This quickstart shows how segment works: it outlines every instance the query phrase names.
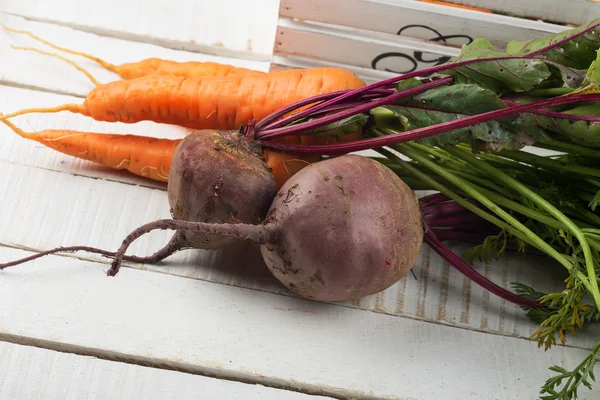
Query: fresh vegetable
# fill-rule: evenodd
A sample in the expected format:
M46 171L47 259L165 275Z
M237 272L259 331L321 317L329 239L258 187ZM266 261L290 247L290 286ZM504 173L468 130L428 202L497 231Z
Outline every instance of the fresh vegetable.
M216 77L185 77L170 75L152 75L126 80L120 80L97 86L87 96L83 104L67 104L55 107L27 109L7 114L2 118L9 118L19 115L36 112L45 113L68 111L91 117L97 121L131 123L147 121L177 125L194 129L236 129L252 120L259 120L280 108L292 103L315 95L357 88L364 86L364 82L351 72L337 68L315 68L306 70L294 70L278 71L263 75L255 75Z
M15 29L2 25L7 30L16 33L26 35L55 49L71 54L83 57L99 64L106 69L117 74L122 78L129 79L141 77L153 74L170 75L185 77L219 76L248 75L254 74L259 76L265 72L238 67L231 65L212 62L200 62L196 61L178 62L157 58L150 58L136 62L126 63L119 65L112 64L99 58L86 53L65 48L52 43L28 31ZM21 48L23 49L37 51L49 55L60 57L59 55L45 52L32 48Z
M545 294L515 282L516 296L511 301L521 304L541 326L531 338L547 349L589 323L600 320L600 292L597 272L600 268L600 219L595 208L600 201L600 175L596 134L597 106L600 96L600 75L597 68L600 43L600 19L587 25L527 44L511 45L508 52L500 52L481 38L464 47L460 56L446 64L381 81L368 86L305 98L299 102L278 107L255 123L250 119L241 131L247 139L266 149L294 156L342 155L355 151L374 149L383 155L376 160L401 175L413 188L432 189L454 201L430 210L431 198L422 204L424 240L452 265L483 286L507 299L512 297L475 274L464 262L445 247L443 240L461 240L477 243L468 256L480 256L487 260L501 254L510 242L520 251L534 250L548 257L565 270L565 290ZM581 385L588 385L597 357L597 346L588 358L573 371L553 367L559 375L549 379L540 391L544 399L573 399ZM342 143L292 143L292 138L320 135L331 127L334 131L358 116L367 119L364 138ZM144 226L137 234L149 229L214 229L206 225L189 222L160 221L157 225ZM542 157L521 150L526 144L563 152L556 157ZM473 214L435 220L443 210L455 210L459 206ZM262 231L251 225L244 233L264 243L269 241ZM235 227L246 229L247 224L217 225L238 237ZM458 229L468 220L482 227L474 230ZM124 244L114 262L117 266L128 244ZM401 159L387 147L403 154L408 160ZM136 240L133 234L126 241Z
M162 182L167 182L169 175L173 154L181 140L148 137L129 134L125 135L75 131L67 130L45 130L33 133L25 132L6 119L0 120L23 138L35 141L62 153L118 170L126 170L136 175Z
M275 180L264 159L259 145L245 139L235 132L227 131L209 131L204 130L194 132L183 139L175 151L168 181L168 198L173 218L179 220L213 223L257 223L263 220L276 193ZM185 231L177 233L173 240L182 248L187 247L208 249L223 247L230 238L199 233L193 234Z
M419 255L423 233L418 202L411 190L391 170L379 163L366 157L348 155L315 163L294 175L276 195L263 224L213 224L167 220L161 220L146 225L131 233L118 250L108 275L113 276L118 273L122 256L134 240L154 229L170 229L183 230L197 234L207 234L242 240L251 240L260 244L265 263L276 278L292 291L301 296L322 301L332 301L352 299L384 290L409 272Z

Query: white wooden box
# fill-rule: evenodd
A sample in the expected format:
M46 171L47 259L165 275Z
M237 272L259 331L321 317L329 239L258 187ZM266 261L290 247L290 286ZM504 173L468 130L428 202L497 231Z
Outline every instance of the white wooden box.
M510 40L528 40L555 33L600 17L600 2L584 0L448 0L458 4L412 0L281 0L274 49L273 68L336 65L352 70L369 82L437 65L460 53L461 46L480 36L488 40L501 52Z

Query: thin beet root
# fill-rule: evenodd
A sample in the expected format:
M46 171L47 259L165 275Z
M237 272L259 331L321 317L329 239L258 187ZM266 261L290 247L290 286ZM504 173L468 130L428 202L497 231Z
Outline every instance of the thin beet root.
M124 240L114 257L111 268L107 272L107 276L115 276L119 271L122 263L125 259L124 255L128 247L137 239L143 235L157 229L164 230L176 230L179 232L190 232L198 234L209 234L241 240L251 240L259 244L264 244L274 240L268 226L241 224L215 224L167 219L162 219L144 225L131 232Z
M109 251L87 246L70 246L68 247L59 247L6 263L0 264L0 270L1 270L34 260L49 255L60 253L73 253L82 251L95 254L99 254L105 257L114 259L116 252L111 252ZM122 261L126 261L144 264L155 264L170 256L176 252L185 249L184 243L181 239L181 235L174 235L170 242L162 248L150 256L143 257L135 256L130 256L124 255L121 257Z

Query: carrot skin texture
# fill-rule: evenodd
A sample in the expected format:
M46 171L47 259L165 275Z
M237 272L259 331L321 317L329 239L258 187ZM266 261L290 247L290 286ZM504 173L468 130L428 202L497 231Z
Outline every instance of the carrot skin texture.
M92 89L82 105L71 104L43 109L39 108L19 111L5 115L4 119L31 112L47 112L68 111L85 115L99 121L110 122L135 123L142 121L150 121L181 126L194 129L237 129L251 120L260 120L280 108L305 98L318 94L362 87L366 83L351 72L335 68L317 68L308 70L286 70L263 75L251 75L220 77L184 77L169 75L151 75L139 78L111 82Z
M184 77L194 77L213 76L220 77L244 75L259 75L266 74L265 72L208 61L204 62L193 61L181 62L156 58L149 58L136 62L126 63L114 66L114 72L124 79L133 79L150 75L170 75Z
M33 140L64 154L103 165L110 168L121 170L126 170L136 175L151 179L156 181L167 182L172 158L180 139L163 139L127 134L127 135L72 131L68 130L45 130L32 134L27 134L26 138Z

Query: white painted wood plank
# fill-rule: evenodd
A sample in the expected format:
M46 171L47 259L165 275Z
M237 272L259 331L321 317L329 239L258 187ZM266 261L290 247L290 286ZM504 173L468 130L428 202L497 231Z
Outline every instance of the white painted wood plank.
M553 22L564 23L579 25L600 17L600 3L594 0L570 0L566 1L562 0L526 1L520 0L452 0L449 2L483 8L521 17L526 17L540 19Z
M277 17L277 0L223 0L215 2L188 0L181 0L174 2L167 0L144 1L140 0L123 1L119 0L91 0L83 2L76 0L4 0L0 5L0 10L36 20L52 22L103 35L129 39L156 44L167 47L224 56L232 56L248 59L267 60L271 52L274 32L273 28Z
M0 146L0 157L11 157L13 162L0 161L0 199L4 205L0 210L0 219L10 229L0 230L0 243L18 247L41 250L70 245L87 245L115 251L126 235L139 226L156 219L169 217L167 197L165 191L111 181L95 180L51 171L65 167L56 156L49 156L48 161L31 149L21 152L16 149L23 144L15 142L8 146ZM417 279L409 275L384 292L352 302L344 302L343 305L397 316L404 316L477 330L527 338L537 328L519 308L488 293L443 263L441 259L425 245L421 255L414 268ZM292 296L289 292L272 277L255 247L245 246L236 251L186 251L178 253L161 265L133 265L140 268ZM562 279L556 274L563 271L558 267L548 265L546 259L509 255L488 266L476 263L476 268L497 283L508 288L514 280L532 285L539 290L561 290ZM143 237L132 246L131 253L141 255L150 254L164 245L172 232L157 231ZM586 335L577 335L569 340L569 345L590 346L594 339ZM77 257L108 262L108 260L86 254L76 254ZM23 165L14 155L24 157L30 165L41 164L44 168ZM465 246L453 246L458 255L465 250ZM79 174L88 173L80 165ZM589 330L598 333L598 326ZM0 135L0 138L7 138L11 135Z
M0 243L41 250L67 245L87 245L115 250L125 236L138 226L156 219L169 217L165 185L95 166L89 162L79 161L31 141L18 137L4 125L0 125L0 198L4 206L0 210L0 218L10 229L0 230ZM441 259L426 247L414 270L417 280L410 275L382 293L345 305L392 315L406 316L479 330L523 337L528 337L537 327L524 316L520 309L493 296L442 263ZM149 269L206 280L290 295L268 272L258 252L248 249L239 256L227 251L201 252L182 252L174 256L163 266L142 266ZM185 133L182 129L150 123L130 124L107 124L69 113L56 115L36 114L15 118L14 122L26 129L35 130L60 127L79 130L123 133L130 132L159 137L181 137ZM548 267L543 259L513 255L485 267L478 262L475 266L489 278L507 288L515 281L532 284L539 290L560 290L562 282L555 274L547 274ZM6 112L25 107L56 105L78 99L54 94L0 86L0 111ZM135 243L132 249L136 254L149 254L162 246L171 235L166 232L154 232ZM570 343L588 345L586 337L574 337ZM252 260L252 269L239 264L244 259ZM460 254L466 247L454 247ZM120 182L146 186L124 185ZM77 254L87 258L92 256ZM92 180L85 177L102 179Z
M548 366L556 363L572 369L588 352L584 350L557 347L545 353L526 340L482 333L331 305L132 269L124 269L115 279L103 276L104 265L54 256L36 261L25 268L6 270L0 274L0 333L83 347L95 351L110 352L111 356L148 360L159 360L166 364L192 370L217 371L224 376L234 376L267 383L274 382L300 388L319 387L332 392L344 392L357 399L368 395L386 398L428 400L465 400L487 398L514 400L535 398L540 384L549 376ZM23 251L0 247L0 258L5 259L25 255ZM600 394L597 385L593 393L581 392L582 398L593 399Z
M495 14L491 14L410 0L281 0L280 5L280 16L284 17L350 27L402 36L419 38L457 46L461 46L478 37L486 38L499 49L503 49L510 40L527 40L562 31L567 27L558 25Z
M243 400L273 399L280 400L327 400L331 397L315 396L257 385L219 379L161 369L104 360L88 356L83 356L5 342L0 342L0 399L42 399L46 400L87 399L168 400L209 400L220 399Z
M79 31L71 28L45 23L34 22L5 14L0 14L0 23L18 29L29 30L47 40L63 47L89 53L114 64L140 61L147 58L155 57L179 61L211 61L264 71L269 69L269 61L256 61L222 57L164 48L156 45L105 37ZM86 76L62 60L33 52L11 49L11 45L33 47L47 51L57 51L27 36L9 32L0 27L0 59L11 61L0 63L0 81L7 83L80 96L84 97L95 86ZM89 70L99 81L104 83L121 79L117 74L108 71L92 61L64 53L60 54L80 64ZM48 4L42 2L36 4Z
M408 38L388 34L371 32L345 27L325 27L309 23L297 22L281 18L278 23L274 54L280 56L297 56L364 68L371 68L401 74L437 65L431 60L445 61L461 53L459 48L439 45L428 41Z
M385 71L366 68L345 64L336 63L329 61L318 60L313 58L285 55L274 55L270 68L271 71L280 69L303 68L326 67L344 68L354 73L362 79L368 84L374 83L381 80L398 76L398 74Z

